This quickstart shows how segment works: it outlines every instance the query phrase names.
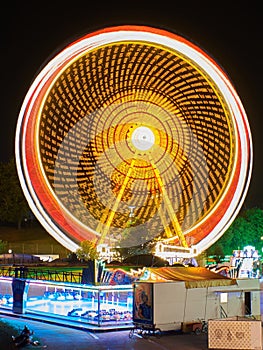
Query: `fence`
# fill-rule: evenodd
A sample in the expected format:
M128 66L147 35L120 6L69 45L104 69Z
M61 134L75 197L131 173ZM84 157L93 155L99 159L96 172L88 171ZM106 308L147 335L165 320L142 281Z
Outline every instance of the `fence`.
M3 266L0 270L0 275L4 277L8 277L23 278L39 280L51 281L64 282L76 283L80 284L82 280L82 272L62 271L57 270L53 269L45 270L47 269L37 269L21 267L19 268L11 267L7 268Z
M59 255L60 258L64 258L68 256L70 252L70 251L66 249L66 248L59 244L37 243L18 243L14 242L10 243L10 241L7 245L8 252L9 251L13 251L11 252L19 254L40 255Z

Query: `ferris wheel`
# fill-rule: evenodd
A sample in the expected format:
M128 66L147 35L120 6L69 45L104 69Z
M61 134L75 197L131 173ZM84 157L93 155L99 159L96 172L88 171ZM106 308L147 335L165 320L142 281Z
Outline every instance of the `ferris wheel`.
M71 251L75 251L82 240L90 240L115 246L131 247L154 241L164 241L194 255L199 254L219 239L232 222L240 209L246 195L250 181L252 165L252 142L247 116L238 95L224 70L201 48L179 35L158 28L131 25L106 28L90 33L67 46L44 67L32 84L24 100L18 119L16 133L16 161L20 182L26 198L34 214L47 231L59 242Z

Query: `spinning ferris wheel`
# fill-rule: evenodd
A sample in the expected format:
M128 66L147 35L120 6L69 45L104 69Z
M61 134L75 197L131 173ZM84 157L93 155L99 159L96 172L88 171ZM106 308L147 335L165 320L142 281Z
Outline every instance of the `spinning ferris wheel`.
M82 240L94 240L98 243L107 243L113 246L132 246L155 240L161 240L197 255L219 239L235 218L242 205L250 182L252 163L252 140L246 114L238 96L228 77L218 64L201 49L181 36L157 28L138 26L121 26L108 28L91 33L72 43L54 57L38 75L27 93L19 115L16 134L16 160L20 181L25 195L34 214L50 234L68 249L75 251ZM133 231L131 237L123 233L132 219Z

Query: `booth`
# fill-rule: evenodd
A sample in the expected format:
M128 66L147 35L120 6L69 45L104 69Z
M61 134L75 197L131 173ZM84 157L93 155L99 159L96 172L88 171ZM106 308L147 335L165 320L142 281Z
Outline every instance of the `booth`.
M12 311L15 313L19 313L35 315L63 320L69 320L85 325L92 325L100 327L110 327L118 325L132 325L132 294L133 290L131 285L101 285L97 286L81 284L50 281L22 279L16 279L5 277L0 277L0 309Z
M205 268L199 267L163 267L159 268L147 268L139 281L134 282L133 321L136 327L160 329L161 331L174 330L179 330L188 331L192 329L193 324L199 323L203 320L207 321L211 319L216 319L239 316L239 317L252 316L257 319L261 319L260 306L260 282L256 279L232 279L210 271Z

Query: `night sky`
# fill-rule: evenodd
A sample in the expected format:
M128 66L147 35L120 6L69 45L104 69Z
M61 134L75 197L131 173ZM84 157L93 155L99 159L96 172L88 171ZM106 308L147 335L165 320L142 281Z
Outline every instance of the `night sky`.
M263 167L262 163L263 155L262 113L261 106L263 98L262 89L263 84L262 51L263 38L262 21L262 12L258 1L256 6L251 2L246 2L246 7L238 1L220 1L216 2L196 1L161 1L157 4L149 1L129 1L119 2L107 1L95 1L88 1L48 1L44 2L30 1L13 1L5 5L6 11L1 10L0 38L1 60L1 98L0 160L5 162L14 156L15 129L18 116L24 98L31 84L36 76L51 59L68 44L80 37L92 31L110 26L129 24L147 25L172 31L184 37L199 46L220 64L227 74L235 88L246 111L251 130L253 143L253 172L249 190L243 208L263 207Z

